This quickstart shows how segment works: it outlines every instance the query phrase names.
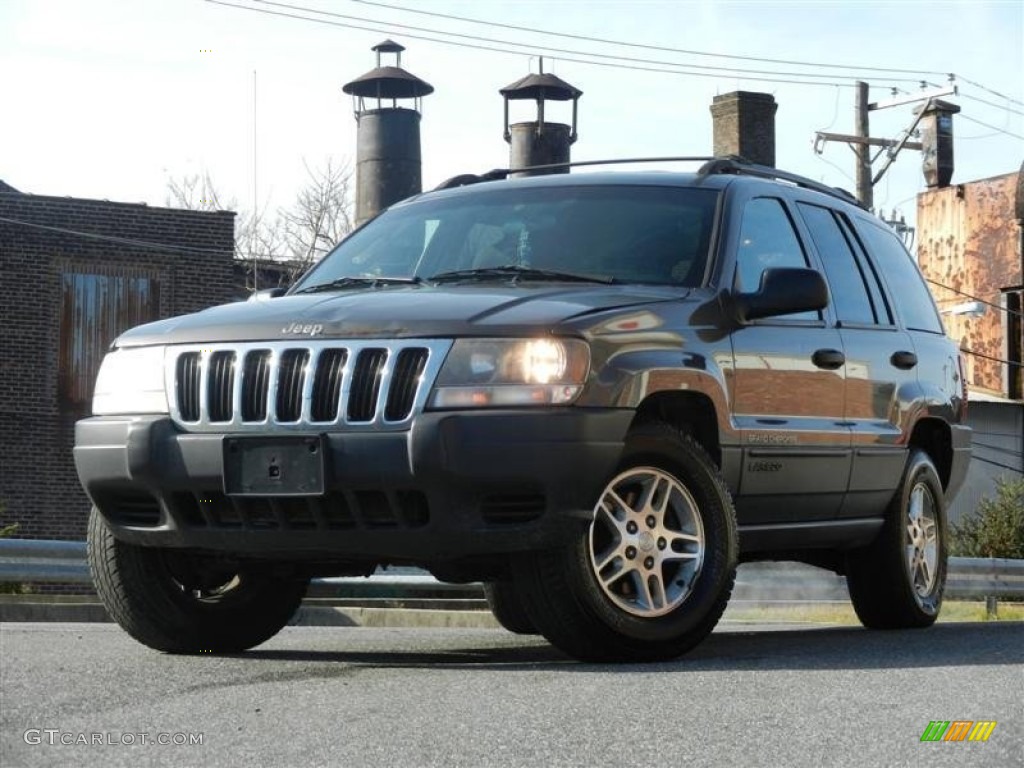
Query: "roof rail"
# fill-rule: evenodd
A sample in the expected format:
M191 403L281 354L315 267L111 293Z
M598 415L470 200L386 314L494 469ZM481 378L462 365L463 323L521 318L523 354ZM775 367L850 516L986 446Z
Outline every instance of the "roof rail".
M448 189L488 181L506 179L510 174L526 171L544 170L603 165L614 165L640 163L665 162L700 162L705 163L705 167L718 158L710 156L666 156L664 157L652 157L566 162L540 165L526 166L515 169L494 169L483 174L461 174L446 180L433 189L438 190Z
M752 163L739 156L732 155L723 157L713 158L698 169L697 174L704 176L724 174L745 175L787 181L801 187L817 191L842 200L864 207L859 200L848 191L838 187L833 187L790 172L782 171L772 167Z

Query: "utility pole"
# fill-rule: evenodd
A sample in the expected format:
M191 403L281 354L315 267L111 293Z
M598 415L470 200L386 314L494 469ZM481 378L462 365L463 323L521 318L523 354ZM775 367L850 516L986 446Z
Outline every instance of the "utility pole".
M863 206L868 209L873 208L873 189L871 177L871 158L868 144L864 142L855 142L853 147L856 158L856 196ZM855 109L854 136L863 139L870 138L869 119L869 86L867 82L857 81L855 85Z
M952 85L942 88L925 89L922 82L922 90L917 94L895 95L886 101L868 102L869 85L865 82L855 81L855 110L854 135L817 131L814 145L815 154L822 154L824 145L831 140L845 143L854 151L856 160L856 196L863 206L869 209L873 208L873 186L878 183L903 149L922 151L927 150L921 142L910 140L925 114L941 113L950 115L959 108L938 100L941 96L957 94L957 88ZM924 101L924 106L916 110L916 118L894 139L871 138L869 127L869 112ZM886 156L879 171L872 177L872 165L884 152ZM878 151L872 157L870 147L878 147ZM947 127L944 135L948 135L951 142L951 129ZM951 169L951 144L948 150L950 156L948 164Z

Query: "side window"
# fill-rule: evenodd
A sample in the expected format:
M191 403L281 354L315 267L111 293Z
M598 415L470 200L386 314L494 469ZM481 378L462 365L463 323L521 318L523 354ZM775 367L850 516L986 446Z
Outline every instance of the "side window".
M750 292L758 290L763 272L768 268L783 267L807 268L808 261L788 214L778 198L756 198L747 203L742 215L735 282L736 290ZM819 312L804 312L784 316L785 319L810 320L820 320Z
M880 278L874 264L868 260L863 245L855 233L852 224L845 214L833 212L847 241L855 252L857 263L866 282L878 323L884 325L894 325L894 321L891 307L885 295Z
M896 304L896 310L907 329L943 333L943 328L930 293L912 257L895 234L873 224L859 222L858 227L871 257L884 277L891 293L898 294L899 300Z
M876 323L876 315L861 270L854 253L833 213L829 209L799 202L798 208L811 234L825 268L837 317L840 323L870 325Z

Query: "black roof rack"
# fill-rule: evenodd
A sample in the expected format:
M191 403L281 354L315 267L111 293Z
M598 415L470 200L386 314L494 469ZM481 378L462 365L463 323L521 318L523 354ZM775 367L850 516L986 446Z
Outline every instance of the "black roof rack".
M506 179L510 174L524 171L545 170L602 165L611 165L658 162L702 162L706 164L716 159L710 156L670 156L668 157L653 157L567 162L530 166L514 169L505 168L501 169L494 169L483 174L461 174L446 180L434 188L435 191L468 185L486 181Z
M847 190L837 187L832 187L799 175L753 163L738 155L716 157L702 156L673 156L581 161L529 166L517 169L494 169L482 174L461 174L448 179L437 186L434 190L443 190L488 181L507 179L510 174L522 171L545 170L590 166L661 162L703 162L696 175L703 176L734 174L787 181L801 187L817 191L861 206L860 202Z
M752 163L739 156L726 156L711 159L698 170L697 174L702 176L726 174L745 175L786 181L802 187L823 193L863 207L856 197L846 190L838 187L833 187L790 172L782 171L772 167Z

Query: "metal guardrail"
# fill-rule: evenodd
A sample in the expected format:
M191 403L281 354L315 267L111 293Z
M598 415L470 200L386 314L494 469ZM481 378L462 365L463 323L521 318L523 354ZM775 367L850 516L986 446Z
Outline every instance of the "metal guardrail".
M0 582L51 582L75 584L91 584L84 542L18 539L0 539ZM846 598L844 579L828 572L806 566L777 563L741 565L734 596L767 599L799 596L806 599L831 600ZM1024 560L989 558L955 558L949 558L946 597L956 599L977 599L991 597L1002 599L1024 598ZM409 569L366 577L315 579L317 592L346 597L412 597L458 591L464 594L479 591L479 585L452 585L439 582L424 572Z

